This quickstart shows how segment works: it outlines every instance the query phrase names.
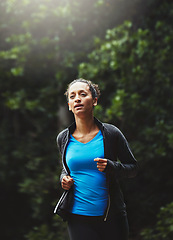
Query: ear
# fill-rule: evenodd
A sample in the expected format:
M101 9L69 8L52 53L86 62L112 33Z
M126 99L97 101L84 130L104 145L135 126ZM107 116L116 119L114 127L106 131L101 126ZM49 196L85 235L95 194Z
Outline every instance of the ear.
M97 98L94 98L93 101L93 106L97 106Z
M69 111L71 111L72 110L69 104L69 101L68 103Z

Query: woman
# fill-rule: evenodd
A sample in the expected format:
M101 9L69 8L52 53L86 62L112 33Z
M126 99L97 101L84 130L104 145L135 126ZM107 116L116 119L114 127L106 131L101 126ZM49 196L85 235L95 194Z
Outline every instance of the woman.
M137 163L132 153L124 136L118 128L110 124L102 123L94 117L93 112L94 108L97 104L100 93L98 86L87 80L81 79L77 79L70 83L66 92L68 102L69 110L73 112L75 118L75 122L71 126L60 133L57 138L58 145L62 155L62 159L63 167L60 179L62 187L66 193L57 205L54 212L58 212L59 205L66 201L64 196L70 195L70 204L65 210L69 212L68 217L68 231L71 240L106 240L110 239L121 240L128 240L128 224L126 211L126 207L124 202L122 193L119 186L118 179L124 177L130 178L135 176L137 171Z

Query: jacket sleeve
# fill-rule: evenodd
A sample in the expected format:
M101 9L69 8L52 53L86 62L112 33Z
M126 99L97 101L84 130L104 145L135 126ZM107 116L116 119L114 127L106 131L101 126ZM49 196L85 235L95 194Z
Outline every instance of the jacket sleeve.
M108 172L111 174L115 174L117 178L125 178L123 177L131 178L136 176L138 168L137 162L132 152L126 139L119 129L118 131L117 139L116 143L117 145L116 150L117 148L117 155L118 161L113 161L108 159L106 170Z
M60 176L60 184L62 181L63 177L68 175L63 167L62 168Z
M62 148L62 140L63 136L62 138L62 132L58 134L57 139L57 144L59 151L61 155L62 158L63 149ZM65 171L65 170L63 166L63 163L62 165L61 163L62 168L60 176L60 184L61 182L63 177L69 174ZM62 161L60 162L62 163Z

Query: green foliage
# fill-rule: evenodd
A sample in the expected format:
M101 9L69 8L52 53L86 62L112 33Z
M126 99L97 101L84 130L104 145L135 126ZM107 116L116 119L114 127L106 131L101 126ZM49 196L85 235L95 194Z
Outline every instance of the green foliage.
M152 228L148 228L142 231L141 235L143 240L171 240L173 237L173 202L161 208L159 213L157 216L157 223Z
M35 226L34 231L30 232L26 237L27 240L52 240L55 236L54 237L53 233L50 232L50 228L49 230L47 225L42 225L38 228L36 227Z
M122 109L125 96L126 96L126 94L123 89L119 90L118 89L115 96L112 100L112 104L110 108L108 109L107 110L106 115L108 116L108 120L110 120L116 117L120 119L123 115L123 109Z
M100 103L95 109L95 114L102 120L114 123L120 127L128 138L137 158L141 164L141 171L138 178L126 189L131 224L134 229L135 234L139 233L141 226L145 226L150 215L150 221L154 222L156 214L161 205L167 204L172 197L172 174L171 170L173 141L172 104L172 79L173 75L172 68L173 33L172 28L172 3L168 1L157 1L95 0L67 1L47 0L2 0L0 4L0 104L0 125L1 129L0 142L0 153L1 157L0 166L1 209L2 227L3 231L2 238L8 240L67 239L66 226L59 217L53 215L53 208L61 193L60 186L58 182L60 167L58 161L60 157L57 152L56 141L57 134L62 127L59 120L58 108L65 103L64 91L68 82L78 76L98 82L102 92ZM164 194L160 194L160 188L163 189ZM141 9L147 9L146 13ZM135 219L139 219L138 224Z
M54 217L54 221L53 225L54 231L47 226L49 225L43 224L38 227L34 227L25 237L25 239L30 240L55 240L53 239L61 240L68 239L67 228L67 224L63 222L62 221L59 217ZM59 232L58 229L61 229Z
M2 0L0 4L0 88L0 125L1 129L0 144L1 145L0 152L1 156L0 169L1 206L2 230L2 238L5 239L23 240L24 236L28 239L67 239L67 235L63 223L53 217L53 208L61 193L60 187L58 183L60 168L58 164L59 157L57 153L56 141L55 140L61 126L59 120L57 110L65 101L63 97L63 93L68 82L76 77L78 64L86 59L86 55L93 47L92 39L102 36L114 17L115 13L114 9L117 4L113 2L88 0L76 1L39 0L35 1L29 0ZM58 225L54 226L57 221ZM7 205L6 209L3 205Z
M165 1L152 13L152 17L147 20L142 27L134 30L132 22L126 21L118 27L107 30L106 34L104 39L95 38L95 48L88 56L88 61L84 62L79 65L79 76L87 77L99 83L102 89L101 112L96 111L97 116L116 125L118 125L128 138L133 151L141 166L137 182L133 182L133 187L129 185L126 193L133 222L137 221L134 219L140 219L134 226L140 227L139 221L143 222L147 222L149 217L151 222L155 221L155 216L158 211L161 201L163 205L171 201L172 197L172 190L173 182L171 178L172 172L172 158L173 106L173 87L172 83L173 75L172 63L173 59L172 55L173 47L173 30L171 22L173 21L173 4L169 2ZM133 210L134 206L138 206L138 214ZM159 192L164 190L164 195ZM136 191L132 191L135 187Z

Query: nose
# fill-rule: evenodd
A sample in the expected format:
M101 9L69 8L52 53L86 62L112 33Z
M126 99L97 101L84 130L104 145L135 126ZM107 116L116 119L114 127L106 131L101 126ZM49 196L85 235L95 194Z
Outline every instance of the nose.
M77 94L76 93L75 102L80 102L81 100L79 95Z

